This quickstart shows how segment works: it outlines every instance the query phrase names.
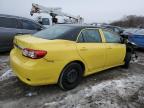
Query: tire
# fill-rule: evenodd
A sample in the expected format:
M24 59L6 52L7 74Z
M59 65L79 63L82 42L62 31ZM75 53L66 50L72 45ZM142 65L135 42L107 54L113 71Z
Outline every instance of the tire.
M125 64L122 66L127 69L128 69L130 64L131 58L132 53L131 52L127 52L125 58L124 62L125 60Z
M76 87L80 82L82 78L83 72L83 70L80 64L76 63L71 63L67 65L62 72L59 78L58 84L61 89L66 90L70 90Z

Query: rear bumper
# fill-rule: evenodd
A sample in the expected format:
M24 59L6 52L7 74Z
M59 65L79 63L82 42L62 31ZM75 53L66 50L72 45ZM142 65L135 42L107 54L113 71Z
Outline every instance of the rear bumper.
M15 50L17 49L13 49L10 54L10 64L13 71L18 77L20 80L29 85L35 86L40 85L53 84L57 83L60 73L62 69L62 67L63 67L61 62L48 62L47 60L43 59L36 59L38 60L27 58L23 56L16 51Z

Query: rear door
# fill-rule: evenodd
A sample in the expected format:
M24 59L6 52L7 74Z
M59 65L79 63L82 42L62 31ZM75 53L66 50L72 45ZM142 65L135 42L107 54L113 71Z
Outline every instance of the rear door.
M17 27L18 25L17 20L14 18L10 18L0 17L0 49L4 51L10 50L13 46L13 41L14 37L16 34L21 32Z
M96 71L97 70L102 69L104 67L105 61L105 47L103 43L102 44L102 39L100 33L98 29L90 28L88 29L86 29L82 30L78 37L77 45L77 49L79 54L83 60L84 60L88 67L89 71L88 75L89 74L90 74Z
M126 51L126 47L124 43L123 45L121 42L121 37L117 34L107 30L103 30L103 32L106 42L105 41L106 51L106 56L107 54L106 58L106 62L105 66L108 67L109 67L121 64L123 63Z

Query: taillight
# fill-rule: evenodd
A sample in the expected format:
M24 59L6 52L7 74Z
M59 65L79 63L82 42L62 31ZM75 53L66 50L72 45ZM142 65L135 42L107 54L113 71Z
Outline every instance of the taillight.
M27 48L25 48L22 50L22 54L27 57L34 59L38 59L44 57L47 53L47 51L41 50L35 50Z

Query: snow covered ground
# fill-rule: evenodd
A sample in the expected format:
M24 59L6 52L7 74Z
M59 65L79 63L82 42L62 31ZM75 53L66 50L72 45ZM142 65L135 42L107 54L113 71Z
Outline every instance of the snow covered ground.
M1 81L0 82L0 108L144 108L144 52L138 52L138 56L139 56L138 60L136 62L132 62L131 65L129 69L124 69L120 67L118 67L111 69L92 75L88 77L84 78L80 85L76 88L70 91L63 91L59 89L56 85L33 87L28 86L19 81L16 77L11 77L5 80ZM3 67L0 71L0 76L5 71L10 70L8 60L9 62L8 56L0 56L0 61ZM2 63L2 59L4 60Z

